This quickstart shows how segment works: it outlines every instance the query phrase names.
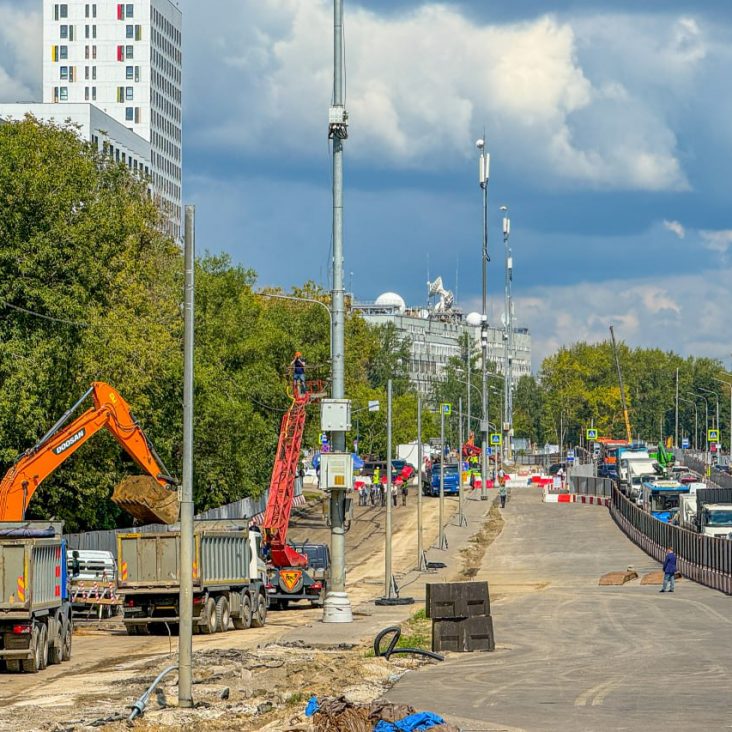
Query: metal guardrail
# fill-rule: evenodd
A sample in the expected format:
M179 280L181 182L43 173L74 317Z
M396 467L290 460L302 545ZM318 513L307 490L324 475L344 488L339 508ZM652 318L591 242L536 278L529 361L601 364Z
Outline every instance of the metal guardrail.
M607 478L599 478L597 477L570 475L569 486L570 493L581 495L588 495L606 497L611 497L613 489L613 481Z
M681 574L699 583L728 594L732 594L732 540L707 536L672 525L660 521L630 501L617 488L613 488L610 512L617 525L631 540L648 554L660 562L664 559L667 547L672 546L678 560L678 568Z

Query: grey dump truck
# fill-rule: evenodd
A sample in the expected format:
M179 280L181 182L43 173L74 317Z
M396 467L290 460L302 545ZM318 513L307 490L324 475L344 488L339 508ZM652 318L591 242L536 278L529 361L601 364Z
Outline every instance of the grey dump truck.
M193 593L193 632L206 634L228 631L231 623L236 630L264 626L266 618L268 602L265 585L266 569L261 557L261 534L246 527L219 521L196 521L194 533ZM179 622L180 530L171 530L155 533L131 533L118 535L118 587L123 596L123 621L129 635L177 632Z
M0 667L4 666L7 671L35 673L52 664L58 664L71 658L72 636L72 615L68 592L66 546L62 533L62 523L34 522L4 523L0 524Z

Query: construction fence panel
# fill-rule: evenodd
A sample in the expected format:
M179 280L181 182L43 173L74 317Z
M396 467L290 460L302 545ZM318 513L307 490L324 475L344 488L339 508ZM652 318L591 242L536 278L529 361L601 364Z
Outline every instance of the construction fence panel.
M683 528L662 522L640 508L623 495L617 488L613 488L610 511L613 518L621 530L636 544L648 554L660 562L664 559L668 547L672 547L677 557L678 570L685 576L699 583L728 594L732 594L732 541L696 533Z
M583 476L574 474L570 476L569 485L570 493L581 495L586 495L608 497L612 496L613 483L610 479L591 476Z

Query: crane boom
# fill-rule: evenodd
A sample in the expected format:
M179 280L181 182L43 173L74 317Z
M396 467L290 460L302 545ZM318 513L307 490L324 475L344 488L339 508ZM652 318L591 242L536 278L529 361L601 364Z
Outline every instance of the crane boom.
M614 327L610 325L610 331L614 356L618 375L620 393L627 439L629 444L632 444L632 433L626 399L624 386L615 337L614 331Z
M270 546L272 564L277 567L306 567L309 559L287 544L287 535L294 496L294 490L304 431L306 412L306 407L321 396L322 386L319 382L309 382L303 394L294 393L291 405L282 419L277 449L271 479L267 504L262 526Z
M25 452L7 472L0 483L0 521L22 521L30 500L42 482L85 443L103 428L108 429L123 448L147 474L151 476L157 485L151 490L144 490L139 481L131 487L123 482L112 499L134 516L143 520L160 520L171 524L177 519L177 494L168 487L176 483L156 454L152 446L132 415L128 404L114 388L103 382L94 382L89 390L51 429L35 446ZM64 425L74 411L91 393L94 405L69 424ZM146 494L137 496L136 492Z

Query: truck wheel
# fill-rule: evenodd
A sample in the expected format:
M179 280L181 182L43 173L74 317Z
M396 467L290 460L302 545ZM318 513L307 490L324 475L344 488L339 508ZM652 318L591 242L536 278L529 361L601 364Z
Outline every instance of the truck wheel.
M216 632L226 632L229 628L230 616L229 603L227 598L222 594L216 601Z
M216 605L214 600L212 597L208 597L201 611L201 615L202 621L199 626L202 634L212 634L216 632L217 628Z
M267 613L267 602L265 596L261 593L257 593L255 601L256 603L256 607L252 615L252 627L259 628L265 625Z
M71 619L67 618L63 622L62 643L62 661L68 661L71 659L72 651L73 623Z
M41 624L41 631L40 654L40 670L46 669L48 665L49 649L48 628L46 624Z
M238 630L244 630L249 629L252 625L252 610L251 599L248 594L244 594L242 598L240 618L233 618L234 628Z
M54 625L56 628L56 637L49 639L49 653L48 655L49 663L54 665L62 663L63 658L63 650L62 652L65 626L64 623L63 616L58 616L55 621Z
M21 662L18 660L7 660L6 663L7 671L10 673L19 673L21 669Z
M34 624L31 635L31 640L29 649L32 654L32 659L22 660L22 668L25 673L37 673L41 667L41 632L38 624Z

